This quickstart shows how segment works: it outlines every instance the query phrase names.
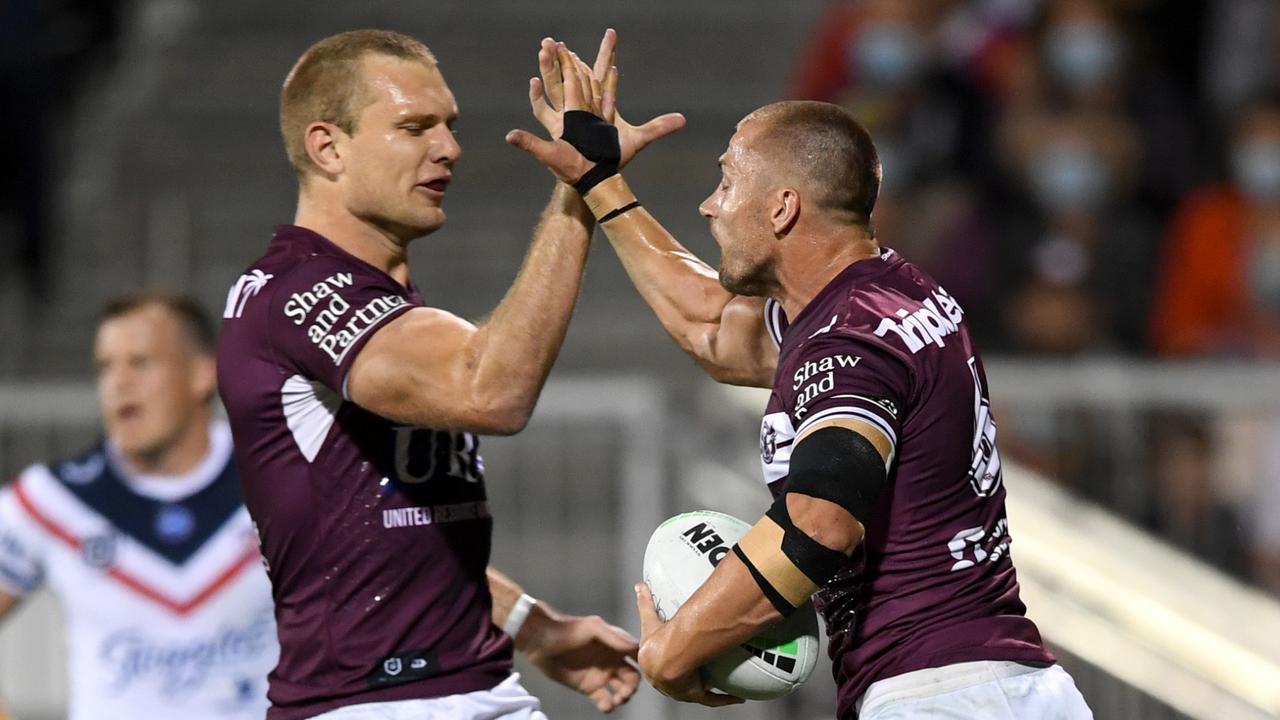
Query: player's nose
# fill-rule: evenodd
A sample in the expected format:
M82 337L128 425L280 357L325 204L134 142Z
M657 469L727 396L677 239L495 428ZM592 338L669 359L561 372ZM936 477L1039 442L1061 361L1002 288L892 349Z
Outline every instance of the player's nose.
M442 130L432 144L430 150L430 158L433 163L451 165L458 160L462 153L462 148L456 137L449 128L441 126Z
M698 210L701 215L708 219L714 218L714 205L715 193L713 193L698 206Z

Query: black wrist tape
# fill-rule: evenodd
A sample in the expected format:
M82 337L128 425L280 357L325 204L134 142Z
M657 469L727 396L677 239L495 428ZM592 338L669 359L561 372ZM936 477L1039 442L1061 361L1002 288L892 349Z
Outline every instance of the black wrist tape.
M564 113L562 139L571 145L588 160L596 164L573 184L580 194L584 195L599 182L617 173L621 157L620 143L616 127L597 116L585 111L571 110Z

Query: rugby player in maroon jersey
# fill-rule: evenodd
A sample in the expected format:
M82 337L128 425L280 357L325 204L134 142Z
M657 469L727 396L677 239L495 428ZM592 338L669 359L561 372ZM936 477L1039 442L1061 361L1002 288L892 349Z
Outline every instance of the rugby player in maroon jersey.
M355 31L321 40L304 53L284 82L279 119L286 148L300 183L294 224L279 226L263 257L250 266L229 291L219 352L219 382L234 435L246 502L259 531L273 587L282 656L269 679L270 720L448 717L543 719L539 706L511 672L512 640L543 673L589 696L603 712L627 701L638 685L634 639L597 617L568 616L530 600L512 580L487 568L492 528L476 434L514 434L525 425L562 342L579 287L595 219L572 188L559 183L538 225L522 269L493 315L478 326L440 309L425 307L409 276L408 243L444 224L443 201L461 150L452 132L459 111L432 53L414 38L388 31ZM603 111L613 100L617 70L610 70L614 35L607 32L595 73L554 43L544 43L539 56L546 77L531 84L531 99L548 131L559 136L564 108ZM623 163L648 142L679 128L683 118L666 116L625 130Z
M846 110L821 102L785 102L762 107L741 121L720 160L723 181L700 207L723 254L718 272L689 253L639 203L619 174L597 179L586 197L637 288L671 336L719 382L773 388L761 427L761 464L775 503L690 599L665 625L657 617L647 586L636 586L642 623L640 668L657 689L676 699L722 706L739 700L707 690L696 670L710 659L753 636L811 598L825 617L838 692L838 717L1075 720L1093 717L1069 675L1055 663L1021 602L1010 552L1000 462L983 369L960 305L924 271L879 244L870 219L880 184L880 165L869 135ZM567 143L531 142L523 147L566 181L604 173Z

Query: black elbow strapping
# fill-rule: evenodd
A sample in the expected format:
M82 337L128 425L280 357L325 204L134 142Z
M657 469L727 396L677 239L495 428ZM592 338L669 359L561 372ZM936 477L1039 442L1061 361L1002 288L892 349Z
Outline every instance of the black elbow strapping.
M829 501L846 510L856 520L863 521L868 517L887 480L887 472L882 457L873 445L859 433L841 427L826 427L807 436L797 446L790 462L789 473L783 492L766 514L784 530L782 551L815 585L822 586L848 562L849 556L839 550L821 544L795 525L787 508L787 495L793 493Z

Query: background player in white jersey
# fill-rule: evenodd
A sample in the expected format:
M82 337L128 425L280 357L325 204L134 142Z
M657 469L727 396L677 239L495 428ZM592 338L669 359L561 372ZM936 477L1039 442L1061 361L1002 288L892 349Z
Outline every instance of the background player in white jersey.
M925 273L878 244L870 219L880 184L880 166L869 136L847 111L826 103L798 102L767 105L742 120L720 160L724 179L700 208L723 252L718 273L685 250L640 205L622 178L562 141L522 144L564 181L594 178L586 197L637 287L672 336L718 381L773 388L761 429L762 464L775 504L665 626L657 617L647 587L636 586L642 623L641 669L658 690L678 699L719 706L736 700L706 690L697 668L813 598L830 634L840 718L949 718L969 720L1075 720L1092 717L1069 676L1055 664L1020 601L1009 549L1000 466L982 366L957 303Z
M70 657L70 720L117 720L121 718L182 718L186 720L260 720L266 708L266 675L278 657L269 587L232 460L231 435L225 423L212 418L215 378L212 325L192 299L167 294L137 294L110 301L102 312L94 347L98 395L106 440L76 459L30 467L0 493L0 613L8 614L30 592L47 581L62 606Z
M433 54L416 39L391 31L356 31L325 38L306 51L285 80L280 111L282 136L300 184L295 222L278 228L264 255L247 270L229 293L219 347L220 386L236 440L247 505L258 525L276 601L281 660L270 676L270 718L541 718L539 706L510 671L513 643L549 676L589 696L605 712L628 699L638 684L634 639L598 618L565 616L529 600L512 580L487 569L492 528L476 434L513 434L525 425L560 347L579 288L594 221L571 187L558 185L535 233L522 270L492 316L477 326L441 309L426 307L409 274L409 244L445 224L443 202L461 151L452 129L460 114ZM601 48L597 79L562 47L543 47L540 57L547 73L558 55L557 89L567 77L562 103L538 116L557 135L563 109L611 104L617 72L608 70L614 36L610 32ZM625 130L626 161L640 146L682 124L676 116ZM533 82L532 98L542 108L541 84Z

